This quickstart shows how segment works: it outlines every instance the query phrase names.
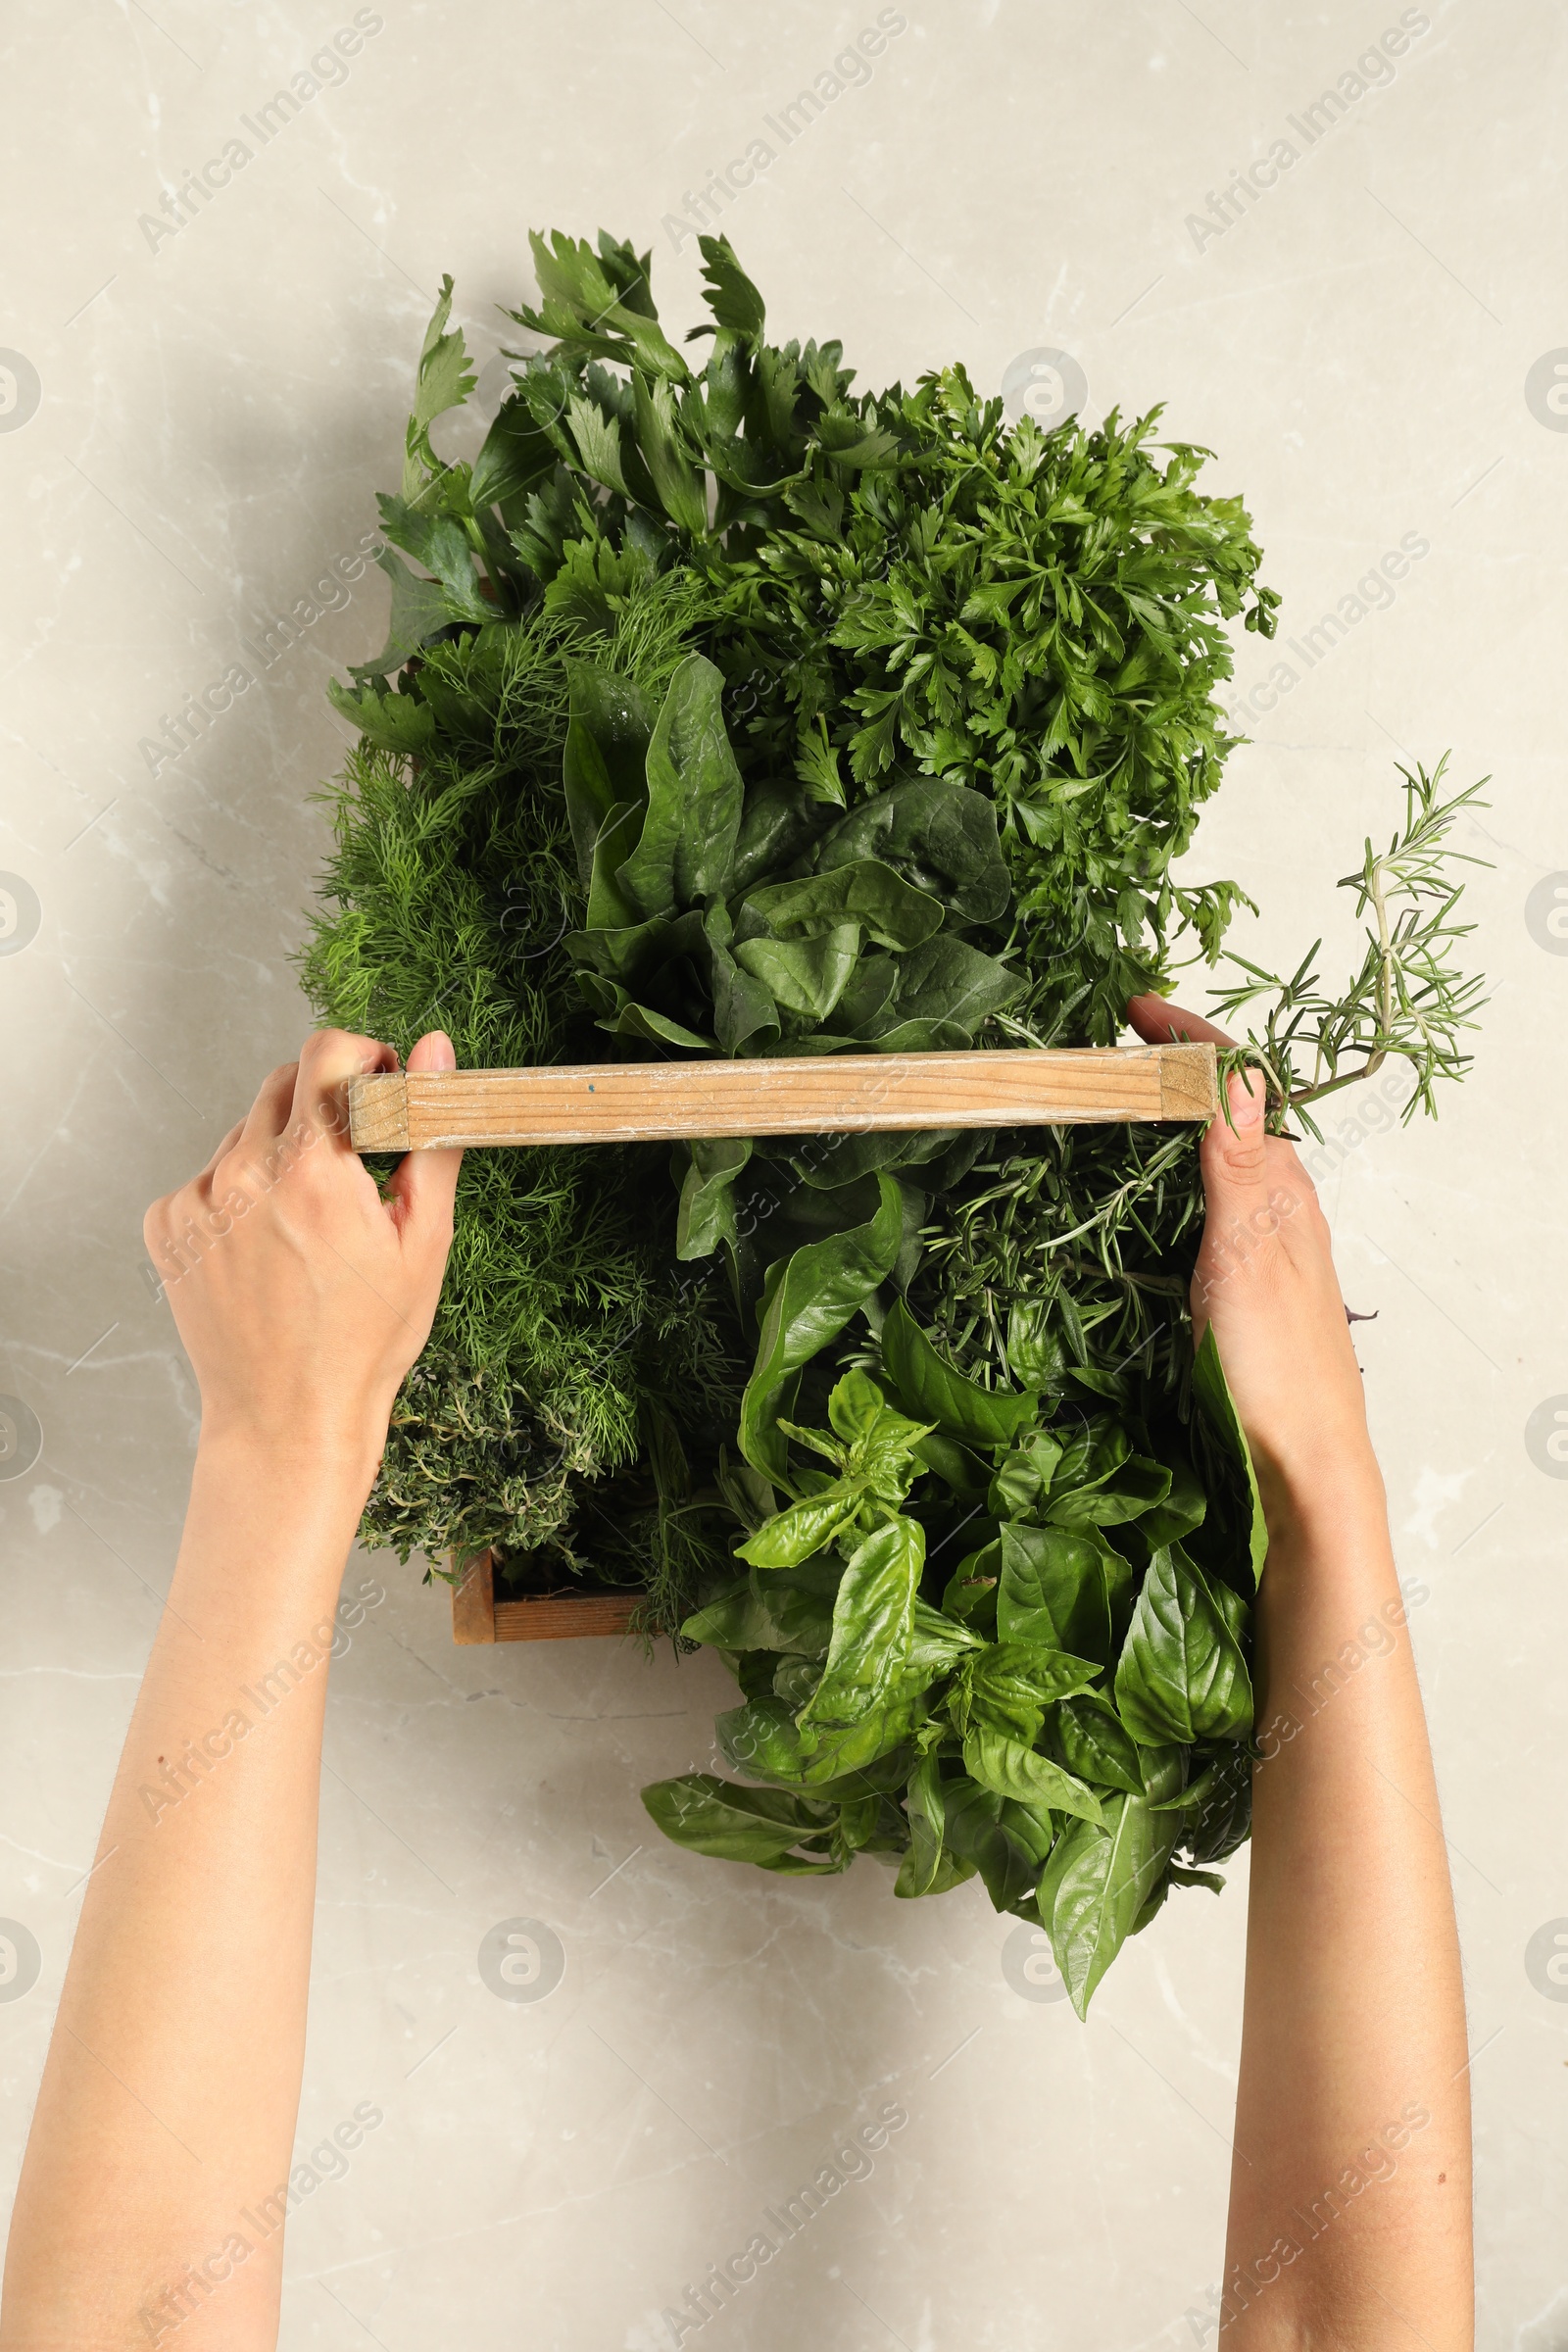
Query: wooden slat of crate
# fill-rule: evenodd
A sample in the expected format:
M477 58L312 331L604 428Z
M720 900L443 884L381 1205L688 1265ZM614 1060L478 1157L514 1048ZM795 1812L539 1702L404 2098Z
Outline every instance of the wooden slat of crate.
M453 1639L460 1645L625 1635L641 1594L563 1592L555 1594L496 1600L493 1554L488 1550L471 1559L453 1591Z
M1040 1050L549 1066L522 1069L386 1074L356 1078L349 1088L353 1147L365 1152L761 1135L812 1134L1090 1122L1203 1120L1217 1108L1215 1054L1210 1044L1113 1049Z

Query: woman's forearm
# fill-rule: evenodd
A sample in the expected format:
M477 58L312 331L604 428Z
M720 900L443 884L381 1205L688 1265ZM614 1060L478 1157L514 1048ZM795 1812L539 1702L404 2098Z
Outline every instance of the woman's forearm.
M314 1892L321 1729L338 1585L375 1461L282 1452L245 1437L216 1438L201 1445L178 1565L121 1761L84 1903L20 2185L8 2255L0 2346L32 2352L146 2344L176 2324L182 2352L250 2352L274 2342L282 2246L278 2190L287 2181L303 2057Z
M1469 2114L1463 1998L1448 1872L1424 1717L1376 1464L1368 1448L1339 1458L1275 1535L1258 1599L1257 1740L1244 2035L1221 2341L1241 2352L1273 2352L1310 2342L1403 2346L1419 2339L1441 2352L1471 2345Z

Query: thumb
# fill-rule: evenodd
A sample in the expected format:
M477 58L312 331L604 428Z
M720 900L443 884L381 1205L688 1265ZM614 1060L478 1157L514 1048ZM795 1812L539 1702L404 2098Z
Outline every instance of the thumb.
M456 1185L464 1154L461 1149L408 1152L386 1189L402 1232L423 1240L450 1239ZM447 1034L439 1030L422 1036L408 1054L406 1068L409 1074L454 1070L457 1066L455 1049Z
M1265 1094L1263 1075L1253 1068L1230 1072L1227 1084L1228 1119L1223 1111L1212 1120L1200 1151L1209 1229L1222 1245L1230 1241L1237 1229L1246 1227L1268 1210L1267 1159L1264 1123Z

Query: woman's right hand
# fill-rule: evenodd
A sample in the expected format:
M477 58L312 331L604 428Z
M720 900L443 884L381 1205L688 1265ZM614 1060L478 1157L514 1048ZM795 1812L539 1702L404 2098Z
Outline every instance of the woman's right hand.
M1256 1070L1229 1078L1230 1119L1215 1117L1200 1148L1207 1215L1191 1290L1196 1340L1212 1324L1224 1370L1254 1458L1271 1535L1299 1520L1349 1474L1378 1476L1367 1430L1362 1384L1333 1259L1330 1233L1313 1185L1292 1143L1265 1133L1263 1080ZM1147 1043L1211 1042L1224 1049L1235 1042L1206 1020L1152 995L1129 1003L1128 1020Z

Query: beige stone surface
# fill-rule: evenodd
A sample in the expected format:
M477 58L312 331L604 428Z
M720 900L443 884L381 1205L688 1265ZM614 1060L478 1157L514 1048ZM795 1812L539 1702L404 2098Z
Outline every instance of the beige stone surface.
M1562 2352L1568 2004L1526 1948L1568 1905L1562 1777L1566 1461L1525 1442L1530 1415L1568 1390L1562 1040L1568 1013L1568 925L1545 878L1568 868L1560 701L1568 419L1547 354L1568 360L1561 127L1568 74L1562 15L1547 2L1160 0L1092 12L1050 0L906 0L883 55L786 146L765 129L879 12L664 0L132 0L91 8L14 0L5 24L7 264L0 315L1 629L0 888L4 1325L0 1388L37 1418L41 1458L0 1484L4 1608L0 1912L37 1939L38 1981L0 1983L5 2181L14 2174L107 1788L172 1558L196 1419L190 1375L141 1270L141 1207L199 1161L307 1022L292 967L325 830L310 795L342 755L324 680L379 641L386 583L368 571L265 668L244 650L365 542L394 471L416 350L443 270L482 364L527 284L527 227L611 228L650 243L668 318L698 316L687 195L760 137L779 149L723 223L788 331L841 331L867 382L960 356L989 393L1020 353L1060 349L1084 371L1088 414L1165 401L1168 431L1217 450L1214 484L1246 493L1285 606L1279 644L1241 643L1236 693L1250 734L1200 831L1191 870L1236 874L1266 909L1236 944L1292 959L1323 932L1330 971L1355 944L1334 882L1396 818L1400 759L1494 774L1469 905L1493 989L1472 1078L1435 1127L1377 1132L1348 1103L1324 1180L1361 1348L1432 1718L1465 1945L1478 2132L1482 2344ZM285 2346L653 2352L672 2339L660 2317L887 2103L908 2120L700 2338L768 2352L1182 2348L1212 2341L1236 2065L1247 1867L1220 1900L1184 1893L1115 1966L1087 2026L1004 1976L1009 1935L977 1887L905 1907L873 1862L823 1887L704 1862L660 1843L637 1800L641 1781L706 1760L721 1671L607 1644L458 1651L440 1599L383 1554L350 1565L365 1613L333 1674L303 2155L361 2101L385 2120L291 2222ZM541 2001L499 2000L479 1975L481 1939L522 1917L559 1936L565 1974ZM142 740L238 662L261 673L182 757L149 767ZM1308 145L1292 121L1402 23L1405 52ZM162 195L240 137L256 152L175 234L150 235ZM356 22L362 48L264 142L242 126ZM1210 197L1282 137L1300 152L1220 233ZM1402 546L1408 569L1316 655L1303 636Z

